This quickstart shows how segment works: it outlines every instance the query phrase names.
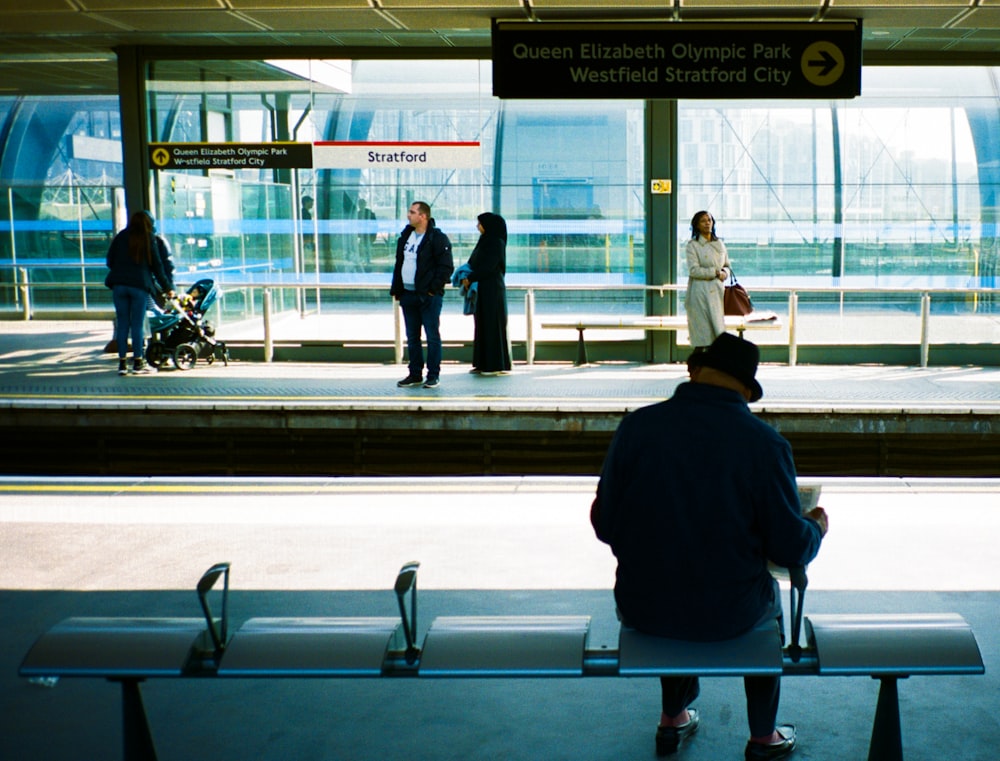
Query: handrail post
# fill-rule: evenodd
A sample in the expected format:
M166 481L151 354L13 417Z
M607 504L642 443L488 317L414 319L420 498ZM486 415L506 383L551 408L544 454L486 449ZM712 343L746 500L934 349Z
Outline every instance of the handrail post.
M921 297L921 322L920 359L921 367L925 369L928 365L929 355L929 325L931 294L925 290Z
M394 320L394 352L395 364L399 365L403 363L403 349L401 315L401 309L397 307L397 302L395 298L391 298L391 303L393 308Z
M529 287L526 292L525 299L526 337L526 359L528 366L533 365L535 353L534 324L534 289Z
M29 276L27 268L21 267L17 271L20 275L20 284L18 287L21 294L22 306L22 316L23 320L28 321L32 319L32 314L30 298Z
M271 330L271 298L272 296L270 288L264 288L262 294L263 328L264 326L264 363L270 363L273 359L273 338Z
M796 332L797 314L798 296L797 291L793 290L789 293L788 311L789 309L789 326L788 365L794 367L797 363L797 341Z

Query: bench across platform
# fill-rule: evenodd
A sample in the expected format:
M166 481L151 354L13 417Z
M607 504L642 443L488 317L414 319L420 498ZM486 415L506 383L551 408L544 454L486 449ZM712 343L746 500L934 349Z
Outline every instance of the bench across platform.
M673 331L686 330L688 326L686 317L673 315L609 318L592 317L555 320L547 320L542 323L542 328L547 329L578 330L577 357L574 364L580 366L588 364L587 354L584 332L589 329L596 330L622 330ZM777 330L783 327L774 312L759 312L744 316L725 316L726 330L735 330L741 338L746 330Z
M122 684L124 758L128 761L156 761L156 751L139 684L157 678L219 679L234 678L479 678L652 677L662 675L736 676L752 674L783 674L787 676L863 676L878 679L881 684L869 748L868 761L903 761L897 682L910 676L984 674L984 664L974 633L958 614L828 614L804 616L802 602L807 581L803 569L791 569L791 642L784 646L779 626L772 622L731 641L696 643L661 638L622 627L617 649L590 645L590 615L451 616L434 618L422 642L417 642L416 562L403 565L395 583L399 616L250 618L231 635L226 616L230 564L221 562L207 571L196 587L203 614L202 618L67 618L37 639L18 669L22 677L98 677ZM219 578L223 578L221 619L213 616L208 597Z

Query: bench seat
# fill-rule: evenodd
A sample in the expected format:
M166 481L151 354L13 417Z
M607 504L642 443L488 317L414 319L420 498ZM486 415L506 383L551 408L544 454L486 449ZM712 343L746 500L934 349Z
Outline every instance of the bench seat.
M74 617L61 621L39 638L26 655L18 671L22 677L98 677L112 679L183 676L205 651L211 652L211 646L206 637L206 622L204 618L124 618Z
M401 623L398 618L349 618L323 617L261 618L247 620L232 637L218 670L219 676L244 677L357 677L382 675L389 651L402 647Z
M971 627L959 614L815 614L806 617L806 637L813 645L818 656L818 675L823 676L893 676L955 674L983 674L985 670L981 654Z
M473 616L469 617L438 617L432 623L425 637L420 662L419 675L433 677L488 677L493 676L512 677L583 676L585 648L591 620L590 616Z
M735 639L712 642L695 642L672 639L647 634L622 626L619 637L619 676L705 676L782 675L783 659L781 637L776 623L771 621Z
M596 330L622 330L675 331L686 330L688 326L686 317L679 315L656 315L612 318L570 318L558 320L547 320L541 323L543 329L577 330L578 335L576 366L588 364L584 332L589 329ZM740 337L748 330L778 330L784 327L774 312L756 312L745 316L725 316L725 325L727 330L735 330Z

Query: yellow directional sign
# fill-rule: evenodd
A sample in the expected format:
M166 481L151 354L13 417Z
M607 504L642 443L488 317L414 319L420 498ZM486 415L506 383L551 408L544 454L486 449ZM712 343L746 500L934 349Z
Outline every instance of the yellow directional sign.
M493 92L498 98L591 99L624 98L647 99L768 99L853 98L861 93L861 20L820 23L655 22L643 23L558 22L546 24L494 21L492 32L493 52Z
M152 165L158 169L248 169L252 170L302 168L312 168L312 143L304 143L275 141L266 143L210 143L206 142L154 143L149 144L149 154Z
M817 86L823 87L831 85L837 82L843 74L845 69L845 60L844 55L840 48L834 43L825 41L818 41L808 46L803 53L801 59L801 70L806 80Z
M171 160L170 152L163 148L157 148L153 150L151 157L153 163L156 167L161 168L167 166Z

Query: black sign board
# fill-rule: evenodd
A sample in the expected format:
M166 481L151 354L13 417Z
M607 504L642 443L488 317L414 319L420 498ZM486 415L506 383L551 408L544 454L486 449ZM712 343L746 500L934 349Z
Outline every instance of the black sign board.
M630 98L641 99L828 99L851 98L860 94L861 72L861 22L775 23L550 23L503 22L494 20L492 37L493 57L493 95L503 98L594 99Z
M271 143L151 143L149 147L151 167L158 169L284 169L312 167L312 143L275 142Z

